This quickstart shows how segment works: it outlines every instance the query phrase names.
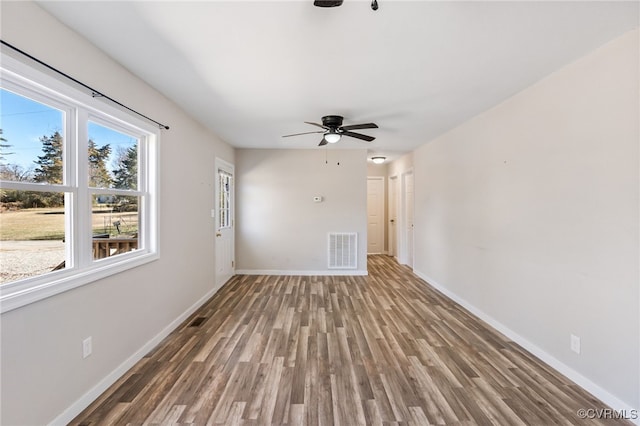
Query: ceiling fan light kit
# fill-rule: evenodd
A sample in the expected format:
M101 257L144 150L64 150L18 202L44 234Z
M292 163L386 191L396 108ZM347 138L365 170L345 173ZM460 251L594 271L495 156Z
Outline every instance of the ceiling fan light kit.
M336 143L341 139L341 135L337 133L329 132L324 135L324 141L325 139L329 144Z

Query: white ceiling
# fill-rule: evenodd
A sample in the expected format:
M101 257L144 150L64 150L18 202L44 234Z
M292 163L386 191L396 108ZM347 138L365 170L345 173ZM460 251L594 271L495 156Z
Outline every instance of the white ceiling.
M320 122L322 115L343 115L345 124L375 121L381 128L361 131L377 138L369 143L345 137L338 145L349 148L368 147L370 152L391 155L410 150L451 129L623 33L638 26L638 2L482 2L378 0L380 9L372 12L369 1L345 0L341 7L326 9L314 7L312 1L234 1L185 2L41 1L40 5L179 105L234 147L273 148L313 148L321 141L321 134L282 138L286 134L317 130L303 121ZM170 117L161 118L170 125Z

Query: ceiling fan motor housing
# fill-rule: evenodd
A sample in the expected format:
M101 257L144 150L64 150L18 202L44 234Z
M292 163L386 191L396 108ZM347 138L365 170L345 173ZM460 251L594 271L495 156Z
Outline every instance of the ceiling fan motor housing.
M342 116L334 115L323 116L322 119L323 125L331 129L337 129L337 128L342 126L343 121L343 117Z
M333 7L340 6L343 2L343 0L314 0L314 5L318 7Z

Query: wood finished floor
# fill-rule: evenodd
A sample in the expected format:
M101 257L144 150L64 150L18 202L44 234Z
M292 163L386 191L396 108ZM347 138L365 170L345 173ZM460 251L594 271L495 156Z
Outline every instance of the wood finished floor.
M236 276L190 318L77 417L71 425L117 424L328 425L490 425L551 425L632 424L621 420L581 420L576 413L580 408L606 409L605 405L427 285L407 268L384 256L371 256L368 262L369 276L344 277L260 276Z

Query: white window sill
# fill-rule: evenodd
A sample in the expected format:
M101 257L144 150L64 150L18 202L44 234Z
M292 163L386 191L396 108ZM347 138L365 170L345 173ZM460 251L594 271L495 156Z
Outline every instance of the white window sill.
M111 276L159 259L159 254L154 252L123 254L106 260L95 262L91 267L80 270L72 268L49 273L45 275L3 285L0 289L0 313L4 313L70 290L97 280Z

